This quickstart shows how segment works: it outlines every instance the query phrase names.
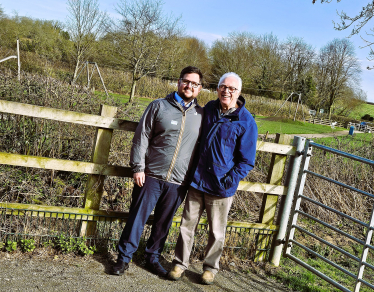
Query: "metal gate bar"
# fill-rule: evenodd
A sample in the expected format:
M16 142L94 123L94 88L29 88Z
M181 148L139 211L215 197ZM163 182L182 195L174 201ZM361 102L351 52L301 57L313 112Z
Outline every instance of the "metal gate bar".
M297 211L298 213L303 215L307 217L312 220L317 222L324 226L329 228L351 239L363 245L365 244L364 241L361 240L337 228L333 226L306 213L302 211L298 210Z
M374 198L374 195L356 188L345 184L340 182L326 177L308 170L305 170L305 173L310 174L317 177L333 183L356 192L363 194L372 198Z
M343 268L337 264L329 260L323 256L316 252L315 252L309 248L302 244L294 240L290 240L290 242L294 243L305 250L321 259L327 263L331 265L348 275L352 277L352 278L356 278L356 275L347 270ZM357 260L360 261L360 259Z
M366 227L369 225L357 219L346 214L336 210L330 207L312 199L307 197L303 195L300 195L300 197L304 199L309 201L310 202L322 207L328 210L344 217Z
M358 262L360 261L360 258L357 257L351 254L343 249L340 248L319 237L312 233L306 230L299 226L295 226L295 228L301 231L318 240L319 240L323 243L329 246L330 247L335 249L347 256Z
M369 223L365 223L359 220L305 196L303 193L307 174L314 176L374 199L373 194L364 191L308 170L311 155L313 147L351 159L374 167L374 161L322 145L307 140L303 154L302 163L295 194L296 194L293 207L292 214L290 218L291 222L289 229L287 241L287 248L284 255L288 257L339 289L343 291L351 291L346 287L322 273L303 261L291 254L292 244L294 244L313 255L317 257L356 280L354 291L359 292L361 283L363 283L374 290L374 285L362 279L365 266L374 270L374 266L366 262L369 249L374 250L374 246L370 244L372 238L374 227L374 206L372 210ZM335 213L360 225L367 228L367 232L365 241L359 239L315 217L300 210L301 200L306 200L311 203ZM344 250L297 225L297 220L299 214L308 218L362 245L364 247L360 258L355 256ZM359 264L357 275L349 271L299 242L294 239L294 234L296 229L308 235L347 256Z

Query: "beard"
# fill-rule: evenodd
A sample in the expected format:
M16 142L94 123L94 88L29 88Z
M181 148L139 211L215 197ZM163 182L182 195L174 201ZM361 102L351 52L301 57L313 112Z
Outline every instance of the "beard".
M183 89L180 93L178 90L178 94L184 101L188 101L189 102L193 100L194 99L193 94L192 94L192 96L191 97L187 97L185 94L184 90ZM190 91L193 93L193 91L193 90Z

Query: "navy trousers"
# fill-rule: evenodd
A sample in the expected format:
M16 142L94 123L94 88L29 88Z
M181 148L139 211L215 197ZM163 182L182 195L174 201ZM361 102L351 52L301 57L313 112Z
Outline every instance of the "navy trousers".
M129 263L131 260L134 252L138 249L139 243L145 224L154 208L154 219L150 236L147 242L145 253L146 260L152 263L157 262L164 246L173 217L177 209L185 198L188 186L183 186L166 182L150 177L146 177L143 187L135 185L133 190L129 216L119 241L118 248L119 253L118 257L118 261Z

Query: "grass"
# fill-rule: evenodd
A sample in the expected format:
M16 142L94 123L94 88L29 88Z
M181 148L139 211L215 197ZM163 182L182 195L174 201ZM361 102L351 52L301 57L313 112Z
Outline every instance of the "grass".
M313 140L317 143L328 145L340 144L348 142L353 146L356 148L360 147L368 143L372 142L374 138L374 134L372 133L360 133L358 134L353 134L352 136L348 135L344 136L329 137L323 138L314 138ZM325 142L323 143L320 142Z
M313 124L307 122L295 121L289 119L279 118L272 118L274 117L269 118L258 116L257 115L255 119L257 124L259 134L265 134L268 130L269 134L279 133L286 134L311 134L328 133L340 131L348 129L341 128L337 128L333 129L329 126Z
M361 120L361 117L365 115L365 114L369 114L370 116L374 117L374 105L368 104L362 104L353 111L349 116L350 117L357 120Z
M316 275L300 265L296 264L293 260L286 258L281 259L280 267L277 272L273 277L287 286L292 289L298 291L317 292L315 291L327 292L334 291L338 292L341 289L336 288L331 284ZM355 283L355 279L349 276L320 259L316 257L312 258L305 252L302 249L293 247L292 254L325 275L349 289L353 289ZM358 267L350 262L338 252L332 252L328 255L326 257L354 274L358 274ZM364 279L370 283L372 283L373 274L370 270L370 268L366 268L364 274ZM363 284L362 283L360 290L362 292L367 292L372 291L370 288ZM321 254L321 251L315 251ZM367 260L371 263L370 259Z

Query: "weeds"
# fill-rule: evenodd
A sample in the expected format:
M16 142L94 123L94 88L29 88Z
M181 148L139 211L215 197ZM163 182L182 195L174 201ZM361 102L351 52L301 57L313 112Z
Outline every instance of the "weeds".
M36 248L35 244L35 240L31 238L32 239L24 239L20 240L20 244L19 245L22 252L32 252Z
M55 248L63 253L76 253L83 256L90 255L91 255L96 251L96 247L94 245L92 246L87 246L85 237L72 238L63 234L61 234L55 238L54 243Z
M17 242L15 241L7 240L5 246L6 251L11 252L12 252L16 251L17 247Z
M83 256L91 255L95 253L97 249L95 245L87 245L87 241L85 237L74 238L63 234L61 234L52 239L49 239L40 244L45 248L51 247L60 252L65 253L74 253ZM4 249L10 253L15 252L18 248L25 253L32 252L36 249L37 244L33 238L28 239L14 240L7 240L5 243L0 241L0 251Z

